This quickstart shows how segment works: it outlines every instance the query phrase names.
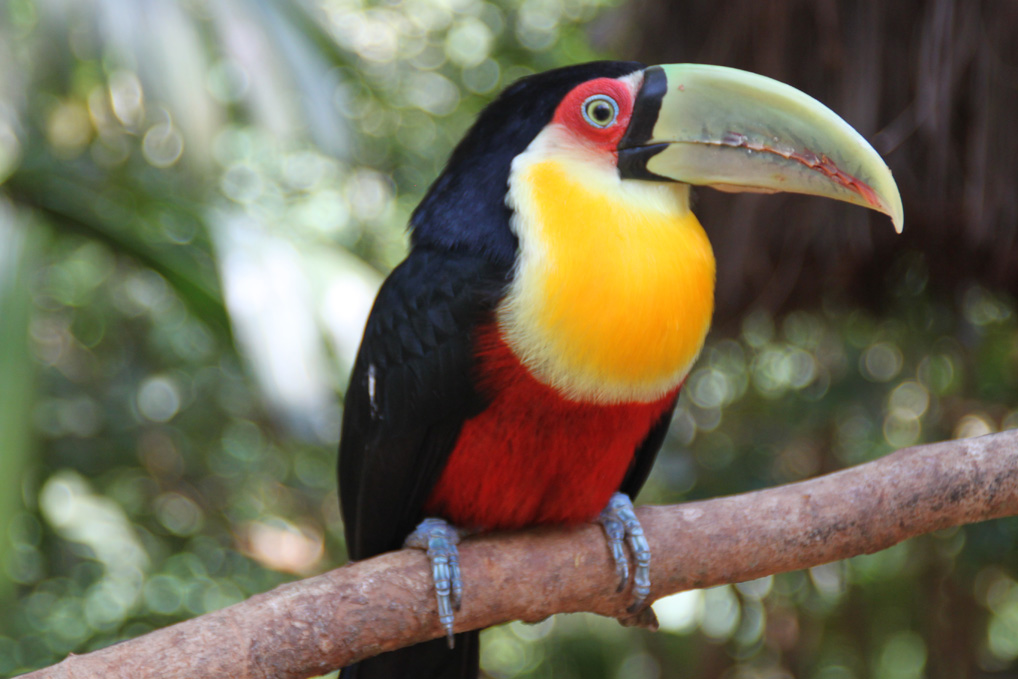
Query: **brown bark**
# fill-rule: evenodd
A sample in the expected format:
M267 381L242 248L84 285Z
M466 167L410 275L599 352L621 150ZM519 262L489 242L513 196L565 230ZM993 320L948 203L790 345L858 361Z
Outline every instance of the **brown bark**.
M690 588L736 582L877 551L924 532L1018 513L1018 429L976 439L952 441L902 450L877 461L800 483L725 498L668 507L643 507L638 510L654 554L652 599ZM60 677L109 679L247 677L296 678L314 676L376 653L441 636L425 557L418 551L404 550L357 563L262 594L235 605L87 655L71 656L60 664L23 676L33 679ZM614 571L599 527L587 525L571 529L541 529L512 534L488 535L466 540L460 549L466 588L464 605L457 618L457 630L476 629L515 619L535 621L559 612L589 611L610 616L624 615L628 594L615 594Z

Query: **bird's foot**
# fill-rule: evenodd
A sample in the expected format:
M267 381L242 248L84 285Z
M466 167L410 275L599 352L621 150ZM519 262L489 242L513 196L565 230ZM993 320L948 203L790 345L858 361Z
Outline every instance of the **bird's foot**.
M404 542L405 547L426 550L431 566L436 595L440 623L446 630L449 648L454 647L454 636L453 629L455 614L460 608L462 597L462 583L457 545L460 541L461 533L453 526L440 518L428 518L423 520Z
M650 592L650 548L629 497L622 493L615 493L598 518L607 536L608 544L615 562L619 583L617 591L622 592L629 580L629 563L623 543L628 541L635 565L633 592L635 601L628 609L629 613L634 614L632 624L643 626L653 626L652 622L642 620L639 614Z

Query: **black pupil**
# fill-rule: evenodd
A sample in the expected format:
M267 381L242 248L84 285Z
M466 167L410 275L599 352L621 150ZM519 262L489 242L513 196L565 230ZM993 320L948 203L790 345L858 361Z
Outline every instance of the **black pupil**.
M600 124L606 124L611 121L613 114L613 108L606 102L602 101L598 101L593 103L589 111L591 118L596 122Z

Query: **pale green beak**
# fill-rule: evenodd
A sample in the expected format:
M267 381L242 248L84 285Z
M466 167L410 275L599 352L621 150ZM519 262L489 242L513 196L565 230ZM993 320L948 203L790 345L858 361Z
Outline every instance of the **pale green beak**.
M639 179L665 179L731 191L790 192L822 196L874 209L889 215L897 232L903 228L903 211L899 193L887 165L863 137L830 109L806 94L770 78L726 67L692 64L674 64L646 68L627 133L619 145L619 169L623 177Z

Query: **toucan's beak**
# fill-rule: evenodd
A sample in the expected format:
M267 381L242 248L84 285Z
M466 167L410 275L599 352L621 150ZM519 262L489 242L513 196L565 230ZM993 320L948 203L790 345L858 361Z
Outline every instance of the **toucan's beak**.
M631 122L619 146L618 162L621 175L626 178L679 181L731 191L792 192L828 197L874 209L889 215L898 233L904 223L901 200L889 168L862 136L826 106L798 90L770 78L730 68L695 64L674 64L647 68L635 102Z

